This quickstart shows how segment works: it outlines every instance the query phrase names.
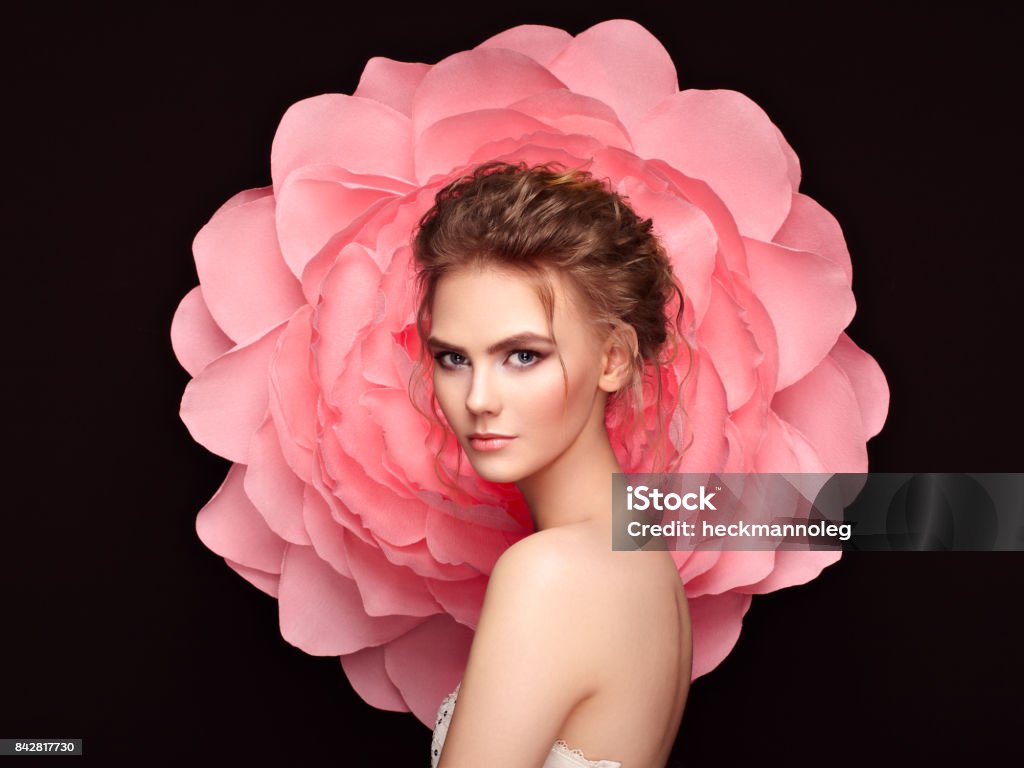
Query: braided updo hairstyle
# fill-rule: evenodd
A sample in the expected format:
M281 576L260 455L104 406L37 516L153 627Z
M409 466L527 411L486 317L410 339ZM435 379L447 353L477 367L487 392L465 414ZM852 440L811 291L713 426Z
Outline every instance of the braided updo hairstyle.
M643 380L646 367L651 365L660 398L661 366L677 352L683 297L666 254L652 231L652 220L640 218L622 198L586 171L561 168L553 163L535 166L497 162L483 165L439 191L434 206L422 217L413 243L420 291L417 326L424 351L429 333L431 307L439 281L446 275L468 267L492 267L519 273L534 281L551 323L554 301L549 273L561 274L576 290L595 329L618 334L631 353L631 384L609 397L609 403L625 400L626 413L638 418L643 409Z

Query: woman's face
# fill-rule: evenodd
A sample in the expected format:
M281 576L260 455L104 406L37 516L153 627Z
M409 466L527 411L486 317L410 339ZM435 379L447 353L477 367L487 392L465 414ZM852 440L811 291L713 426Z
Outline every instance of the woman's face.
M550 275L554 301L551 325L533 281L513 272L473 267L443 277L437 285L431 312L430 351L434 358L433 385L439 405L477 474L490 481L516 483L556 466L570 453L579 458L596 446L604 432L604 394L599 386L605 362L603 346L579 308L574 292L558 274Z

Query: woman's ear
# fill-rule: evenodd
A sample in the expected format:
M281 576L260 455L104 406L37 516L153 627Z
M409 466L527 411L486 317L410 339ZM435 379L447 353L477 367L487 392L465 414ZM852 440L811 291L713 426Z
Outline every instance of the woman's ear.
M634 361L638 355L638 343L635 330L631 325L624 324L614 327L605 342L602 360L602 370L598 383L598 387L605 392L612 393L620 390L630 382L633 374Z

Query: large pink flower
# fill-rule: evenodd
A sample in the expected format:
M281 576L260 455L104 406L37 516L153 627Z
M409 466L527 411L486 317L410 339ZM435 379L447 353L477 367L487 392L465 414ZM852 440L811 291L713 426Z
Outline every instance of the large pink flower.
M506 546L529 533L529 518L515 492L480 481L463 465L462 497L439 481L434 467L436 438L406 392L418 351L410 242L415 225L442 186L486 160L557 162L605 177L643 216L652 217L686 294L685 326L695 363L679 392L687 419L668 430L669 452L682 452L683 471L863 472L867 469L866 441L882 427L888 404L888 389L878 365L842 332L854 315L850 259L838 224L821 206L797 191L801 173L795 153L759 106L735 91L679 90L673 63L658 41L634 22L609 20L575 36L543 26L518 26L431 66L376 58L369 61L354 95L323 95L297 103L284 115L272 146L272 186L239 193L224 204L195 238L194 252L200 284L183 298L172 324L173 349L193 378L182 397L181 416L197 441L234 463L221 488L197 516L200 539L254 585L278 598L284 639L314 655L338 655L354 688L374 707L412 711L425 723L460 678L491 568ZM695 677L717 666L734 645L751 595L805 582L838 557L837 553L701 552L675 554L693 613ZM646 469L651 449L610 421L626 471Z

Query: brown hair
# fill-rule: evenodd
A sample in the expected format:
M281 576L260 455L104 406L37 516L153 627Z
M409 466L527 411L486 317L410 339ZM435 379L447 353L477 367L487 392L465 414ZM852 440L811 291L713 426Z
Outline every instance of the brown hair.
M422 217L413 243L421 298L416 321L423 351L418 369L425 363L431 308L438 283L444 276L467 267L489 266L515 271L534 279L551 322L554 297L546 271L552 270L569 279L589 311L595 326L618 334L632 351L632 384L609 398L609 403L621 401L628 419L642 421L644 372L651 365L661 406L661 365L675 357L681 337L678 330L683 310L683 297L666 254L653 233L651 219L641 219L620 196L585 171L549 164L534 166L497 162L483 165L439 191L433 207ZM676 303L673 322L669 318L672 303ZM622 332L628 327L635 331L635 344L632 334Z

